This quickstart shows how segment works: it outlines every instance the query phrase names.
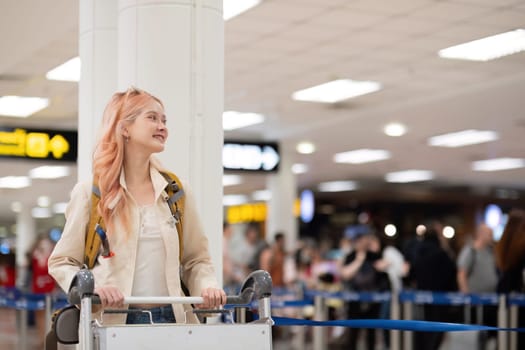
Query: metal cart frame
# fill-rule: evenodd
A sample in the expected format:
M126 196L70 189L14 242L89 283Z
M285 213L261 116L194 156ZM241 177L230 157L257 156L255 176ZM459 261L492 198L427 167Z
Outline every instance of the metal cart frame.
M267 271L260 270L252 272L246 279L238 296L228 296L227 305L236 305L236 313L239 314L239 310L246 310L246 306L256 299L258 303L259 319L248 323L176 324L120 325L105 325L97 320L92 320L92 304L99 302L98 297L93 294L94 286L94 279L91 271L82 269L75 278L69 296L69 302L81 305L79 324L79 349L84 350L153 349L157 350L172 349L199 350L209 346L217 349L240 350L248 349L259 350L272 350L272 324L270 299L272 285L271 278ZM198 304L203 302L203 297L129 297L124 299L124 304L172 304L176 303L189 304Z

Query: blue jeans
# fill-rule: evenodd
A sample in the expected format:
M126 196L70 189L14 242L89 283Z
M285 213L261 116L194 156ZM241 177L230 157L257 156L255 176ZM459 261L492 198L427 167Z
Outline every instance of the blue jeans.
M129 309L130 313L127 314L126 324L150 324L150 317L148 311L151 313L151 318L154 323L176 323L175 318L171 304L165 306L157 307L149 309L143 309L130 307Z

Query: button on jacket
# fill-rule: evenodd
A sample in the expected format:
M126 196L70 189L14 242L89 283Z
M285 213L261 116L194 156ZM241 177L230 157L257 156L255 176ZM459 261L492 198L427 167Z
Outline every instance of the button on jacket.
M183 256L179 260L179 241L176 226L166 201L167 194L164 190L167 182L159 171L152 166L150 172L155 194L155 206L159 220L160 229L166 252L166 282L170 296L183 296L180 272L182 272L182 279L192 295L200 296L204 288L218 288L215 272L208 250L208 241L203 231L191 193L184 185L185 201L183 217ZM83 264L85 235L90 216L92 183L80 182L73 188L70 201L66 210L66 223L62 235L49 259L49 271L64 291L68 292L72 280ZM118 287L125 296L131 295L140 229L140 209L127 191L123 170L119 181L125 190L131 211L131 232L124 232L123 226L117 223L115 232L108 232L109 243L114 256L109 258L99 257L98 263L93 269L96 286L111 285ZM177 322L193 323L198 321L194 314L186 311L192 310L190 305L172 304ZM125 323L125 315L111 314L103 317L103 323Z

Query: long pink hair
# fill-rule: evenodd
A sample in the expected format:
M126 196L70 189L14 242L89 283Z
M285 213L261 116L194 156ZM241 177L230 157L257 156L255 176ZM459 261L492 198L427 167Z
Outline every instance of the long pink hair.
M104 110L101 134L100 138L95 148L93 159L93 169L94 183L98 185L101 197L98 206L99 215L103 218L108 234L114 233L115 220L119 220L123 225L126 231L129 232L129 206L124 191L120 183L120 176L123 168L125 140L122 131L125 126L133 123L152 99L163 106L162 102L157 98L142 90L133 87L124 92L118 92L114 94Z

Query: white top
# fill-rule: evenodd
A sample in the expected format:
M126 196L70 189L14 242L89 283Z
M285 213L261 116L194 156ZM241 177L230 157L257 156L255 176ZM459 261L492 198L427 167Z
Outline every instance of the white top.
M140 229L132 291L131 296L165 296L169 295L166 279L165 263L166 259L166 252L160 230L154 204L140 207Z

